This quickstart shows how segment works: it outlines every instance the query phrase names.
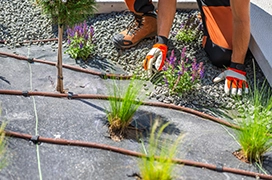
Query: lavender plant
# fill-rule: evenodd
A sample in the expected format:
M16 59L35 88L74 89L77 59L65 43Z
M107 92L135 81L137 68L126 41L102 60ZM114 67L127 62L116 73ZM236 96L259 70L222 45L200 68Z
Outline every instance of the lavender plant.
M85 60L91 55L94 50L93 37L94 33L94 29L91 25L89 28L85 20L84 23L81 23L76 25L72 28L68 28L67 31L68 38L67 42L69 46L65 53L68 53L73 59L81 58L84 60Z
M181 24L180 29L176 34L176 37L177 41L188 43L192 42L197 39L197 37L201 35L202 27L202 23L200 19L195 15L189 14L188 19L184 22L186 23Z
M182 51L181 58L182 59L178 62L177 63L177 59L174 55L174 51L172 51L170 58L167 58L165 64L163 68L164 82L166 84L170 91L170 93L175 93L182 94L189 91L193 90L200 81L201 77L202 79L204 75L204 67L203 62L197 63L195 58L190 65L189 60L185 55L186 50L185 46Z

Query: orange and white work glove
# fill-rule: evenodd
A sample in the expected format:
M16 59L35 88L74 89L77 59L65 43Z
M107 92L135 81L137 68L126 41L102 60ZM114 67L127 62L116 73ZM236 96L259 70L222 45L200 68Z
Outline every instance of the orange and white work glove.
M152 49L149 52L145 58L143 62L143 68L148 71L148 76L151 77L155 72L160 71L161 71L164 65L164 61L165 61L168 49L167 44L168 39L167 38L162 36L158 36L157 39L157 43L153 45Z
M224 89L225 93L229 95L230 93L233 95L238 95L247 94L249 90L248 89L248 84L246 80L246 75L245 68L243 64L233 63L231 63L230 67L226 70L217 76L213 81L215 83L219 82L225 79L225 84Z

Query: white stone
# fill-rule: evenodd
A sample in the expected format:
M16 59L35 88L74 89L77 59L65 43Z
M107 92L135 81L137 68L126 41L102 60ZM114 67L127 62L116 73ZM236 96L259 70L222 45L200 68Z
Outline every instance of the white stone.
M272 46L271 48L272 40L272 2L267 0L251 0L251 38L249 47L253 55L258 63L264 74L271 86L272 86Z

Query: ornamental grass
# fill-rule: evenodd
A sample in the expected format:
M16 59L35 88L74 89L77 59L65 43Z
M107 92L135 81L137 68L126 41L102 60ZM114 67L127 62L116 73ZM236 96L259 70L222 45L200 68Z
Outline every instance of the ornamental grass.
M173 172L175 165L172 161L173 158L175 158L178 148L183 137L183 135L178 137L175 141L170 140L168 139L164 139L162 138L162 134L165 129L169 124L169 123L164 124L160 126L158 121L156 120L152 128L149 140L149 142L147 150L143 144L143 152L146 156L147 157L142 157L139 161L138 165L140 170L140 177L144 180L169 180L173 179Z
M0 121L1 122L0 131L0 170L7 166L7 161L6 152L7 150L5 137L5 133L4 131L6 126L6 122ZM0 120L1 118L1 108L0 110Z
M241 150L245 158L249 162L258 162L260 165L262 162L262 156L267 152L271 150L272 144L272 96L271 89L268 83L264 82L260 88L256 86L256 74L254 77L254 85L253 89L254 90L250 89L250 94L248 98L249 100L249 104L245 106L239 108L238 110L240 114L236 120L241 129L240 131L236 131L238 141L241 146Z
M110 105L108 110L107 111L107 117L109 124L109 128L111 136L113 137L113 136L120 140L126 135L126 131L131 122L134 115L142 103L139 99L141 94L140 93L143 86L141 82L134 79L132 79L129 84L128 87L123 89L123 87L119 86L118 86L115 81L113 85L109 90L111 95L109 99Z

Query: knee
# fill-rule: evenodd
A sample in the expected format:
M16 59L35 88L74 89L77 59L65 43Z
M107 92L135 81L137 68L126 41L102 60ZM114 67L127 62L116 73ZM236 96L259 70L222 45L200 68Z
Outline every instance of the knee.
M227 49L220 47L208 40L207 41L204 48L207 53L212 64L220 68L228 67L230 65L231 61L232 50Z
M212 64L220 68L229 67L229 66L231 62L231 53L224 51L226 52L222 51L213 51L208 53L209 57L210 60Z

